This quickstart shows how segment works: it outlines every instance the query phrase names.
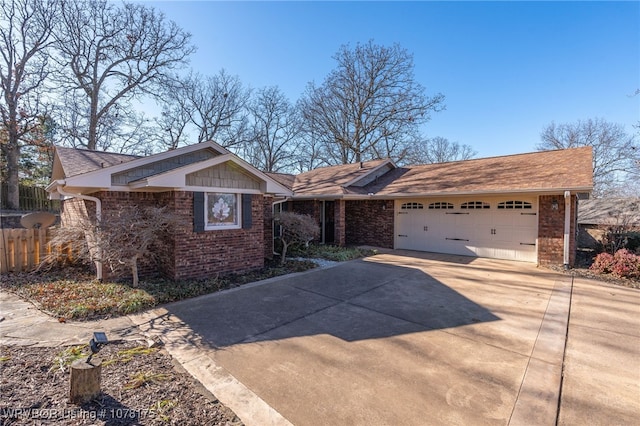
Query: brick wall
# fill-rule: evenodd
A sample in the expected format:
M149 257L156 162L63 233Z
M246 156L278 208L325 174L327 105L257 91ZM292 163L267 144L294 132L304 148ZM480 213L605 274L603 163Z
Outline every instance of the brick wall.
M172 279L205 278L223 274L253 270L264 266L265 245L264 214L265 204L263 195L252 195L252 227L248 229L218 230L199 233L193 232L193 196L191 192L177 191L156 193L104 191L94 195L101 199L103 220L108 220L109 216L120 206L133 205L168 206L170 210L175 212L184 218L184 222L178 226L172 234L162 237L160 244L153 248L157 256L151 261L141 260L139 273L141 277L160 274ZM80 217L95 216L95 203L78 199L72 199L64 201L61 215L63 226L75 223Z
M346 223L345 204L345 200L340 199L335 201L334 235L334 244L338 246L346 246Z
M562 265L564 262L564 235L565 205L563 193L558 195L539 196L538 250L538 263L542 265ZM573 194L571 197L571 223L569 235L570 239L569 250L569 267L574 265L576 253L576 198ZM552 206L555 199L558 204L558 209L554 210Z
M242 272L263 267L265 250L264 237L264 200L262 195L252 195L252 227L248 229L214 230L197 233L193 232L193 194L189 192L174 192L174 197L172 205L176 212L181 212L188 222L175 232L174 239L174 260L171 277L175 279L206 278L236 272Z
M387 248L393 248L394 238L393 239L394 225L394 204L393 200L364 200L360 201L347 201L345 211L346 233L346 245L368 245Z

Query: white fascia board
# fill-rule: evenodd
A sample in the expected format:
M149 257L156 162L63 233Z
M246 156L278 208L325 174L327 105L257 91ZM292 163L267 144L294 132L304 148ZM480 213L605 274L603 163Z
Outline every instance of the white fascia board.
M397 167L394 162L390 159L387 159L387 160L369 171L365 174L361 176L359 176L346 183L340 186L345 187L345 188L355 184L355 183L366 178L377 171L384 167L386 167L390 165L393 166L389 169L392 170Z
M81 186L101 188L107 188L111 187L111 175L117 173L155 162L171 158L175 156L200 150L210 148L219 153L223 156L231 153L214 142L210 141L190 145L172 150L144 157L123 163L67 178L68 184L74 186Z

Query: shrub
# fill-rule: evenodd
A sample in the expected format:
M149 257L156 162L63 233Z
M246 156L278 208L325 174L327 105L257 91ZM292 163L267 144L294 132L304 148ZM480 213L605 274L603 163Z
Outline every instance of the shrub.
M280 240L282 244L281 262L284 266L288 247L293 244L301 244L308 247L308 243L319 236L320 230L314 218L310 216L291 212L281 212L275 219L277 224L280 228Z
M611 273L613 268L614 260L614 255L604 252L597 255L593 263L589 269L599 274L606 273Z
M626 249L622 249L615 252L614 259L613 274L614 274L620 277L636 279L640 279L640 257Z
M640 279L640 256L633 253L626 249L620 249L613 255L606 253L600 253L595 259L590 269L591 270L599 274L610 273L622 278Z

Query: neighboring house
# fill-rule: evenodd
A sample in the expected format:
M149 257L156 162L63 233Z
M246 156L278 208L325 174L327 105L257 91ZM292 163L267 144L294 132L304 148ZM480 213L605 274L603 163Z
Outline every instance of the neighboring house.
M271 219L265 221L265 210L270 214L272 196L292 196L290 190L215 143L205 142L146 157L139 157L93 151L56 147L51 184L46 188L53 198L62 197L61 226L71 225L81 217L100 217L104 221L122 205L144 205L165 206L186 218L186 224L176 230L168 241L163 241L163 262L159 267L162 274L173 279L200 278L260 268L264 265L264 259L272 254L272 235L265 244L265 228L270 229Z
M578 208L578 224L579 228L578 245L582 248L589 248L594 249L599 247L606 232L611 229L615 232L622 229L640 231L640 198L600 198L602 199L580 200Z
M271 175L292 190L295 195L278 207L313 215L321 225L321 242L343 245L363 245L515 260L544 264L573 265L576 251L575 231L577 195L592 191L592 152L590 147L586 147L409 167L398 167L389 159L322 168L294 176Z
M573 264L575 256L576 195L592 190L592 153L589 147L399 168L389 159L322 168L297 175L265 174L213 142L205 142L143 158L67 148L56 148L52 181L47 189L53 197L63 197L62 225L72 224L78 215L91 216L100 210L104 221L120 204L164 205L186 217L191 225L177 231L166 247L170 261L160 267L162 273L173 279L196 278L260 268L273 251L272 211L286 209L315 216L322 229L320 243L343 245L364 245L516 260L545 264ZM220 203L226 203L232 213L216 217Z

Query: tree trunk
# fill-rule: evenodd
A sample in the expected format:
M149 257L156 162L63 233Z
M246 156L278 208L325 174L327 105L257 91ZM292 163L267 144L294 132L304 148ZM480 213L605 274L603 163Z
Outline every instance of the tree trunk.
M288 245L284 239L281 239L283 245L282 252L281 265L284 265L286 261L286 256Z
M17 138L16 136L16 140L10 140L3 148L7 165L7 200L8 202L7 207L11 210L19 210L20 207L19 202L19 164L20 150ZM12 139L14 135L10 135L10 139Z
M100 394L101 374L101 361L99 360L88 363L84 360L77 360L71 364L70 373L70 402L76 404L83 404L92 400Z
M132 286L137 289L139 282L139 278L137 260L137 256L134 256L131 261L131 266L133 281Z

